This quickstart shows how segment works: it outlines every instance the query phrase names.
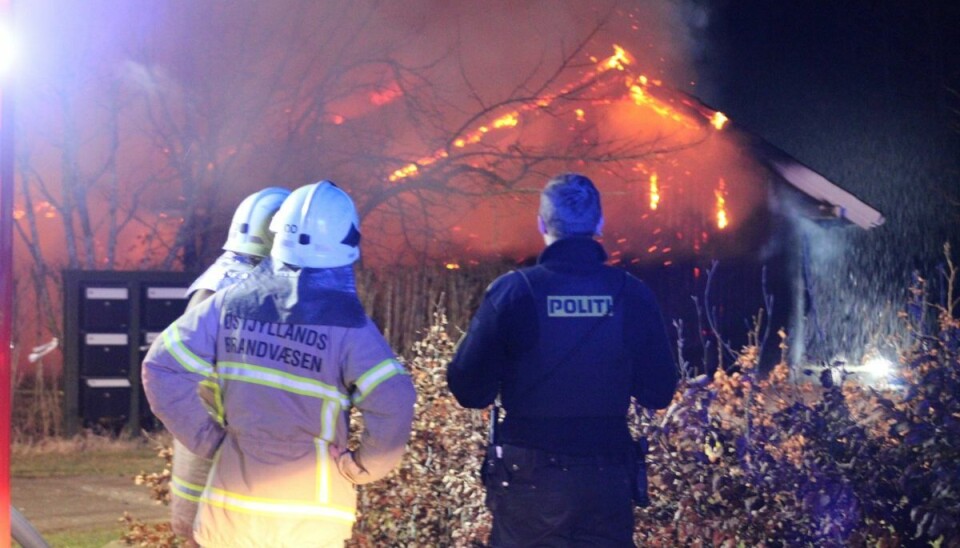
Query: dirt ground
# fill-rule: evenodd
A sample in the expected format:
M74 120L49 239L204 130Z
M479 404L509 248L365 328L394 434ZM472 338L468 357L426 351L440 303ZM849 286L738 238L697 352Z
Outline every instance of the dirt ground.
M118 525L118 520L125 511L141 521L152 522L162 520L168 516L169 509L151 500L148 488L135 485L129 477L77 476L73 477L33 478L11 478L11 502L32 524L42 534L74 529L106 528Z

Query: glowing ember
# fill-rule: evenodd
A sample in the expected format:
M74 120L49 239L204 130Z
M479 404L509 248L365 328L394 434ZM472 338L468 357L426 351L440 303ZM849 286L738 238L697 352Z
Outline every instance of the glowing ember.
M377 106L381 106L392 102L403 94L402 90L396 82L392 82L389 86L382 90L371 92L369 95L369 99L371 103Z
M419 169L417 165L412 163L401 168L396 170L389 176L389 180L392 182L396 181L400 179L408 177L413 174L417 173Z
M711 116L710 121L711 125L718 130L722 130L726 123L727 123L728 119L722 112L717 111Z
M660 195L657 175L655 173L650 175L650 184L649 189L650 193L649 206L651 210L657 210L660 200Z
M716 213L717 225L719 229L723 229L727 227L729 223L729 221L725 207L725 197L726 193L725 186L725 182L723 178L719 178L719 187L715 190L716 202Z
M577 121L581 122L585 121L585 110L579 108L575 110L575 113Z
M492 125L497 129L511 127L515 127L518 123L517 112L512 112L508 114L503 116L502 116L494 121Z
M460 265L457 263L453 262L449 262L444 265L446 269L451 270L456 270L460 269Z
M630 59L628 53L620 46L614 43L613 47L615 53L605 61L604 66L607 70L614 69L623 71L626 65L630 64Z

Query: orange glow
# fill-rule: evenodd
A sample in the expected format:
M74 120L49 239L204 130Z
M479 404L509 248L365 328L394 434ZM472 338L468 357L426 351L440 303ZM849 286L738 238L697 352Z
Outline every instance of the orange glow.
M742 218L751 198L740 191L748 178L724 164L718 171L715 164L725 155L731 136L719 134L722 130L735 131L726 115L659 81L654 73L641 74L634 58L619 45L614 45L612 56L597 58L571 81L521 101L510 102L471 121L436 149L427 148L401 159L384 173L392 184L401 184L448 169L447 162L487 169L499 169L497 151L508 152L512 146L525 146L528 139L558 138L562 136L542 135L544 129L566 131L569 139L607 139L642 140L665 137L665 148L675 143L691 144L691 151L673 154L637 156L634 166L625 162L609 173L623 177L625 202L617 211L632 223L629 240L618 236L607 240L610 261L671 267L703 252L714 230L726 230L734 218ZM468 220L452 219L453 223L468 223L450 228L449 236L462 245L460 253L438 261L447 270L456 272L476 262L466 260L505 246L500 231L495 239L475 234L476 224L488 222L492 214L484 210ZM520 195L498 197L507 208L522 200ZM648 208L644 210L638 205L646 188ZM666 182L670 200L664 201L665 187L659 183L662 176ZM693 277L702 278L701 270L694 268ZM706 188L722 174L714 189ZM705 144L693 150L704 138Z
M381 106L390 103L399 97L404 94L396 82L392 82L387 88L369 93L369 99L371 103L377 106Z
M725 197L726 193L725 186L725 182L723 178L719 178L719 187L715 190L716 204L716 213L717 225L719 229L723 229L728 226L729 222L725 206L726 201Z
M655 210L658 208L661 196L660 196L657 173L656 175L655 173L650 175L650 184L649 188L650 194L649 206L651 210Z

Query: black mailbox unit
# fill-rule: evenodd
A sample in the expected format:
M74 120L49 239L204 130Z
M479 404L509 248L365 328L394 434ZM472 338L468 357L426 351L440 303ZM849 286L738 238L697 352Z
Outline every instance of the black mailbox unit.
M153 428L158 425L145 400L140 380L140 364L147 349L160 332L182 314L187 304L186 289L197 276L193 273L146 271L92 271L64 270L64 367L63 382L65 432L71 435L86 427L118 432L125 428L131 432L139 432L141 428Z

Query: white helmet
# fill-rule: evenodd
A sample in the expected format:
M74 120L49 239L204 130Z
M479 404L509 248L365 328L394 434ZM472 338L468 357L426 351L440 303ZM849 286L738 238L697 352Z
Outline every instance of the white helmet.
M360 254L359 246L360 238L358 214L350 197L332 182L325 180L301 187L293 191L273 218L269 228L276 234L270 255L276 260L295 266L314 268L329 268L349 265L356 261Z
M246 197L240 204L234 214L226 242L223 247L224 250L261 257L269 255L272 246L273 236L269 229L270 221L290 192L287 188L268 187Z

